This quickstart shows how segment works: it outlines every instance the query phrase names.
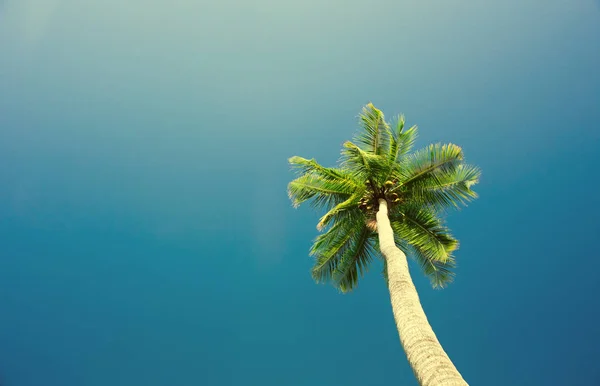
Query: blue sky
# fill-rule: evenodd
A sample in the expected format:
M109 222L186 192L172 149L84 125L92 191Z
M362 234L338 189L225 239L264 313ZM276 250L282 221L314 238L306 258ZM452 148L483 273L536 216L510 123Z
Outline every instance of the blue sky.
M600 111L600 4L597 0L476 2L470 1L327 1L143 1L5 0L0 5L0 377L6 386L187 385L267 385L314 386L416 384L399 343L379 265L374 266L355 292L341 296L332 287L311 282L309 249L319 214L307 208L292 209L285 188L292 177L286 159L293 155L313 157L329 167L337 160L342 142L355 134L359 109L370 100L390 117L401 112L421 129L417 148L438 141L461 144L469 161L483 168L478 200L447 220L460 241L456 282L442 291L432 290L416 265L410 267L425 310L442 344L471 385L600 385L600 330L597 325L600 260L597 253L600 174L597 170Z

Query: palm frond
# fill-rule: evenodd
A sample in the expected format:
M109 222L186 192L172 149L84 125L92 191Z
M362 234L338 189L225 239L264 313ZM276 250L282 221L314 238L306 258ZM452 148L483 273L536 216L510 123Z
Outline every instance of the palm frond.
M429 205L442 210L450 208L457 208L477 198L477 193L470 188L477 183L481 174L480 170L475 166L464 164L460 164L450 169L433 171L426 176L418 180L413 181L406 191L406 199L414 203L418 203L422 205Z
M428 177L433 173L437 172L452 171L461 163L464 157L462 150L459 146L452 144L431 144L425 148L417 151L403 159L397 170L397 177L401 184L399 185L410 189L411 185L419 181Z
M288 185L288 195L291 200L294 207L297 207L304 202L312 199L311 204L317 208L331 208L349 198L356 190L356 183L350 178L340 179L336 180L332 179L326 179L313 173L309 173L301 176L292 181Z
M402 114L395 119L393 128L391 131L390 147L388 153L389 160L392 162L396 162L410 152L416 140L418 132L418 129L416 125L412 126L408 130L404 131L405 121L405 117Z
M358 205L360 199L362 195L362 191L358 191L353 194L346 200L336 205L331 209L323 216L322 216L317 225L317 229L321 230L328 225L331 220L335 218L340 216L340 214L346 214L352 210L357 213L359 212ZM342 220L339 217L338 220Z
M373 104L370 103L363 107L361 114L359 116L359 125L362 130L354 137L354 141L361 145L361 148L366 151L375 155L383 155L389 146L390 134L389 125L385 122L384 115L381 110L375 108Z
M385 181L389 180L394 172L400 172L399 168L400 166L398 161L405 157L412 148L417 136L417 126L413 126L404 132L405 117L401 115L396 118L394 126L390 131L390 135L389 148L386 155L387 161L387 169Z
M445 262L438 261L433 257L429 255L427 249L422 248L409 244L395 232L394 236L396 245L404 254L417 262L425 275L430 281L433 288L443 288L453 281L454 274L452 270L455 266L455 261L453 256L449 256ZM385 259L383 259L383 269L382 274L386 284L388 284L387 263Z
M450 258L451 254L458 246L458 241L451 236L448 229L444 225L442 220L433 209L416 205L405 205L394 209L390 213L390 220L395 234L399 239L404 241L408 244L417 247L425 253L432 259L437 261L444 262Z
M333 226L326 232L320 235L316 238L310 251L310 255L315 257L316 260L311 272L313 279L317 282L324 282L332 279L333 274L337 268L341 258L347 249L351 247L356 234L360 234L365 226L363 218L357 217L348 219L344 221L335 222Z
M291 166L299 175L310 174L318 175L321 178L329 180L351 180L351 175L342 169L325 167L321 165L314 159L308 159L297 156L293 156L287 160Z
M462 149L454 144L434 144L410 154L417 135L417 125L405 130L405 119L400 115L390 126L381 112L370 103L364 107L359 115L360 132L350 141L344 143L338 167L324 167L315 160L294 156L288 161L299 176L288 184L288 194L295 207L307 201L314 207L327 209L316 227L325 231L314 240L310 253L316 260L311 272L316 282L330 281L344 293L353 290L375 256L380 256L377 252L378 243L376 229L373 225L373 200L384 197L392 203L389 214L396 244L406 254L418 262L435 287L443 287L452 280L455 261L452 252L458 248L458 241L450 234L441 217L442 210L464 205L478 196L471 188L479 181L480 171L475 167L465 164ZM387 266L383 258L384 276L387 282Z
M360 232L356 233L352 240L351 247L347 248L341 257L337 267L332 278L335 285L344 293L351 291L357 284L359 278L363 276L372 260L375 253L372 245L372 241L371 237L373 233L365 226Z
M390 168L387 159L383 156L375 155L371 152L365 151L358 146L348 140L343 146L341 161L342 168L349 171L356 180L368 180L379 183L383 182L388 174Z
M424 273L429 278L433 288L444 288L453 281L454 275L453 269L457 266L456 265L454 257L450 255L444 262L431 258L424 249L412 245L408 247L409 251L408 255L415 259L421 267Z

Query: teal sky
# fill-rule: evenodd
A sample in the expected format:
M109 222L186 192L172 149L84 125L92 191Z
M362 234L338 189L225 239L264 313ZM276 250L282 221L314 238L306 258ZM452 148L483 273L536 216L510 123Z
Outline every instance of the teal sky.
M285 190L292 177L286 158L297 154L333 167L343 143L357 131L357 113L370 100L390 118L400 112L421 129L417 148L438 141L461 144L468 161L483 168L479 199L447 220L461 242L456 281L445 290L432 290L415 263L410 267L427 316L447 352L471 385L600 385L600 314L597 298L600 288L598 171L600 104L600 0L414 1L173 1L4 0L0 2L0 378L2 386L269 385L307 386L416 385L398 339L380 266L376 263L354 293L341 296L331 286L314 284L309 273L312 262L308 252L320 214L308 208L292 209Z

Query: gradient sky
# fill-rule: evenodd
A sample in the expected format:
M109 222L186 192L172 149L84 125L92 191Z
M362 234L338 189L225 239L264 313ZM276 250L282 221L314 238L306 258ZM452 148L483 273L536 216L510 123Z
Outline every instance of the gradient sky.
M421 129L418 147L438 141L461 144L468 161L483 168L479 199L447 220L461 242L456 281L445 290L432 290L415 263L410 266L427 316L447 352L471 385L600 385L599 226L600 0L415 1L276 1L4 0L0 2L0 377L3 386L262 385L317 386L416 385L395 330L388 294L377 262L353 294L340 295L331 286L312 283L308 252L320 214L306 207L292 209L285 188L292 176L286 158L297 154L333 167L343 142L357 132L357 112L370 100L390 118L400 112Z

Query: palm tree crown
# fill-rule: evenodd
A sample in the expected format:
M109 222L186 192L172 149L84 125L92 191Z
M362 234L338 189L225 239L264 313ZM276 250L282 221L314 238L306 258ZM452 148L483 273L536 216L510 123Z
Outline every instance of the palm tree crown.
M404 116L397 117L392 124L387 123L382 112L369 103L359 115L360 131L353 140L344 143L338 167L323 167L313 159L294 156L288 160L300 175L288 185L288 194L295 207L308 200L314 207L327 209L316 228L326 231L316 238L310 252L316 259L311 275L317 282L330 281L344 293L352 290L371 262L379 253L375 216L378 209L378 200L382 198L388 202L390 219L396 243L404 252L417 260L435 287L443 287L452 280L455 260L452 254L458 247L458 241L451 235L442 218L447 209L460 207L478 196L471 188L479 179L480 169L465 163L462 148L453 144L433 144L410 154L417 135L417 127L413 126L405 130Z

